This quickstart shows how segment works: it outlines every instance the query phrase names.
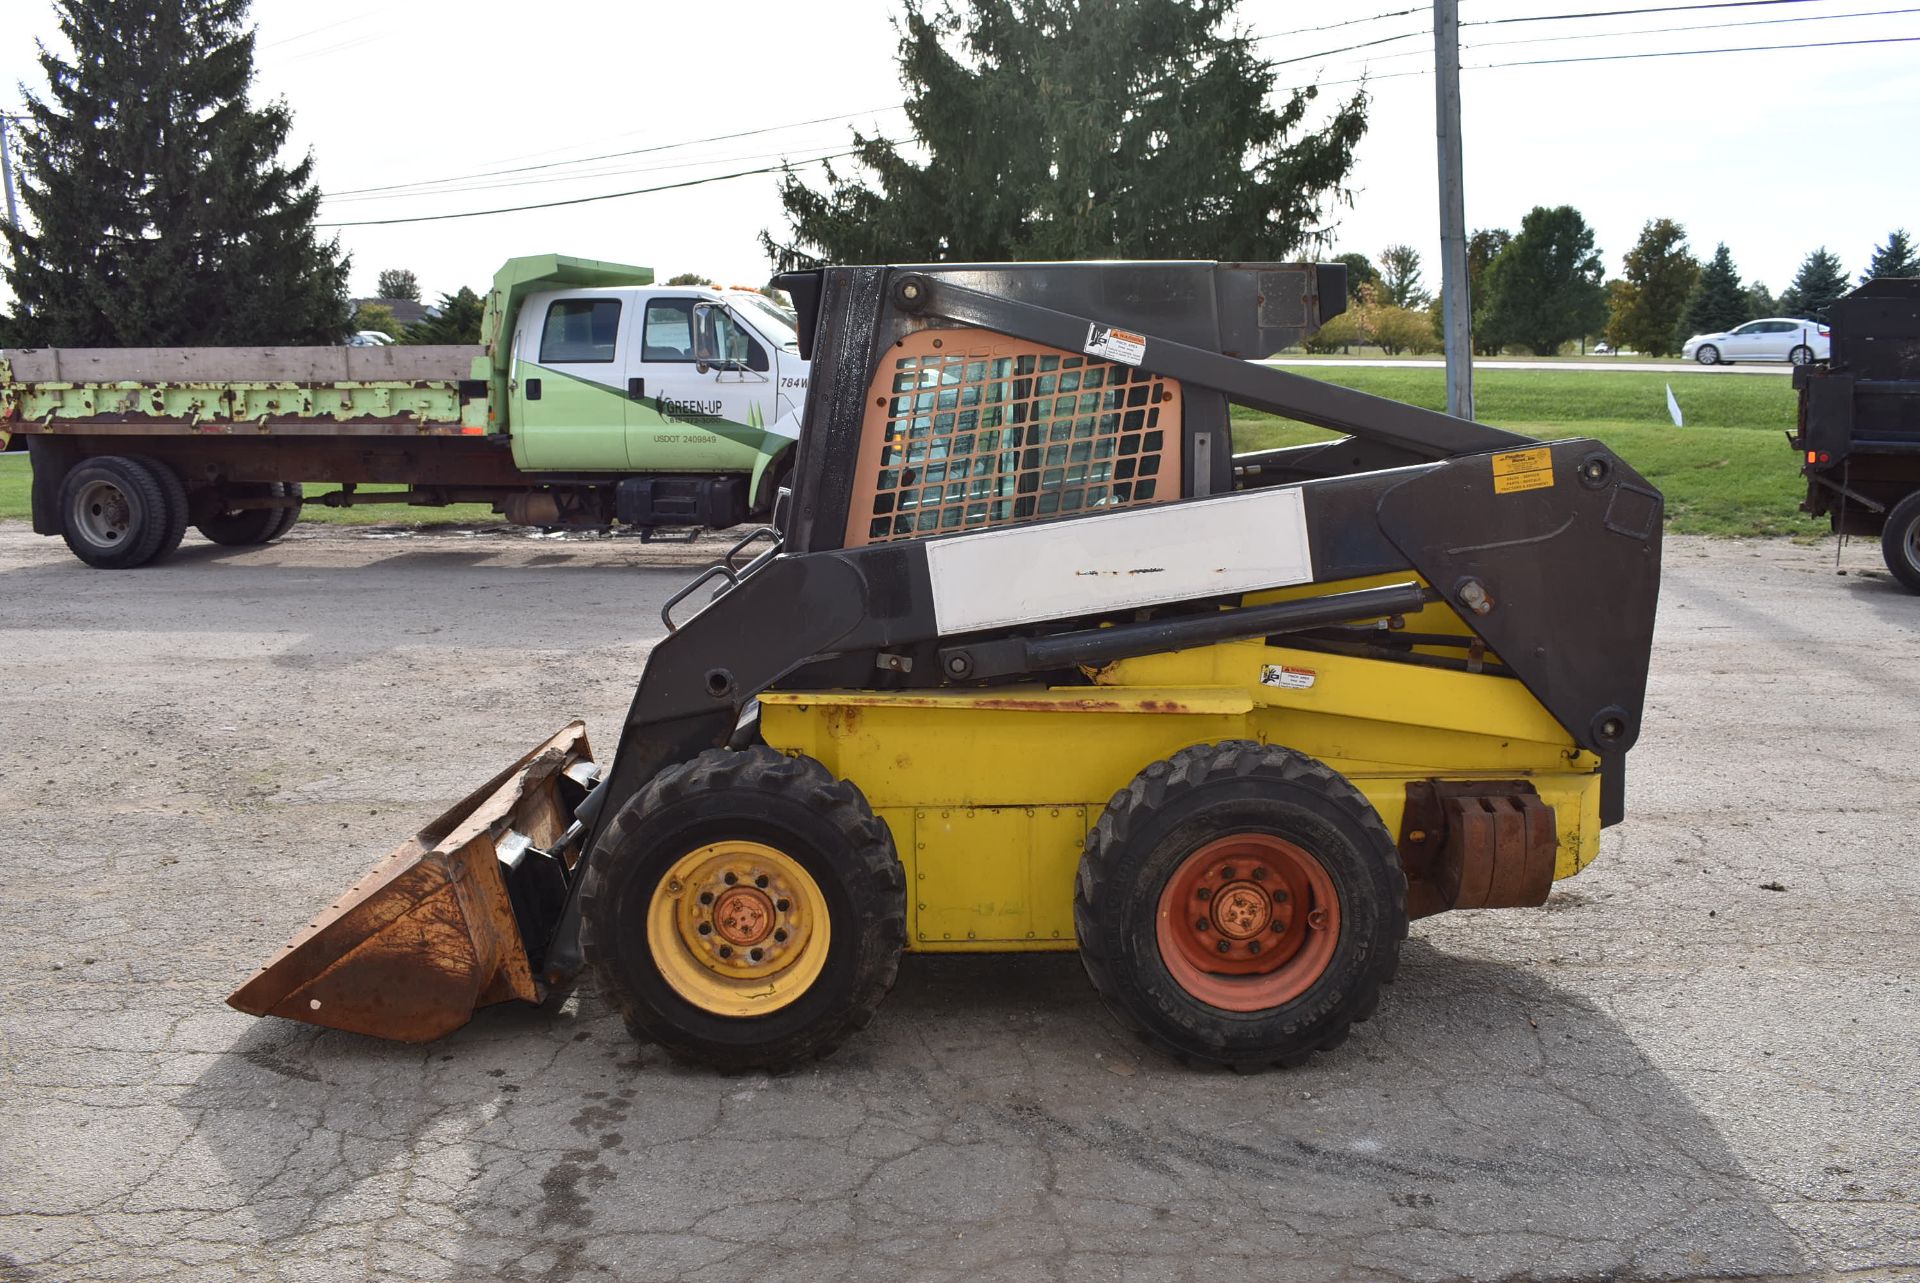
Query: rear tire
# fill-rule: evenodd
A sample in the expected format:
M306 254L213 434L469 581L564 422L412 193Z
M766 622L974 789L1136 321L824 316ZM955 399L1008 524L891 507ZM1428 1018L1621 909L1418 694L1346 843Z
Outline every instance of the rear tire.
M1720 360L1719 350L1713 345L1707 344L1697 349L1695 359L1700 364L1709 366L1718 364Z
M1299 1064L1316 1050L1332 1049L1375 1010L1382 986L1392 980L1407 927L1405 877L1394 843L1370 803L1338 773L1301 753L1248 740L1192 747L1147 767L1111 801L1088 838L1076 887L1075 920L1083 963L1097 991L1119 1022L1183 1059L1247 1070Z
M179 475L170 465L146 456L132 456L135 460L148 469L160 484L165 499L166 521L160 541L147 564L153 564L168 558L181 544L188 521L189 501L185 484Z
M1920 491L1916 491L1895 505L1887 515L1882 534L1883 557L1892 575L1910 591L1920 595Z
M210 541L225 546L255 546L267 543L283 532L286 510L278 508L248 508L222 511L196 523L196 529ZM229 486L225 493L235 499L279 498L284 494L283 483L251 483Z
M852 783L835 780L819 762L757 746L742 750L711 750L663 772L621 808L591 856L581 891L583 950L599 989L637 1039L657 1043L676 1058L730 1071L776 1070L830 1053L845 1037L865 1026L894 982L905 941L905 878L888 831Z
M301 518L303 510L298 504L280 510L281 519L276 530L269 535L268 542L276 541L286 535ZM304 487L302 482L279 483L282 496L302 501L304 497Z
M92 567L110 569L133 568L151 561L169 532L170 517L166 491L159 476L143 461L123 456L101 456L85 459L70 469L61 483L59 503L63 538L74 555Z

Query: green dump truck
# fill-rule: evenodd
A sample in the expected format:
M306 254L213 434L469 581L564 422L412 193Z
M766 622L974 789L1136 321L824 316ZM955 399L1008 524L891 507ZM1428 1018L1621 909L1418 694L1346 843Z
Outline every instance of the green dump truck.
M62 536L79 559L105 569L148 565L172 553L190 524L215 543L264 544L287 532L305 505L487 503L514 522L549 526L726 527L769 513L797 440L808 375L792 316L755 290L655 286L646 268L546 254L510 260L493 279L478 346L298 347L138 349L25 349L0 352L0 447L12 434L24 435L32 460L32 519L37 533Z

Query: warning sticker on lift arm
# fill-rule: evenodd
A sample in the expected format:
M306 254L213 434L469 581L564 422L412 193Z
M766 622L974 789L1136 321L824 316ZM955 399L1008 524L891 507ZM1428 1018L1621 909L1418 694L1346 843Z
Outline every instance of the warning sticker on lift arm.
M1140 365L1144 358L1146 340L1144 335L1091 322L1084 350L1088 354L1134 366Z
M1316 684L1317 676L1316 670L1282 665L1267 665L1262 667L1261 680L1263 685L1291 689L1310 689Z
M1493 488L1496 494L1506 494L1554 486L1551 451L1543 447L1492 455Z

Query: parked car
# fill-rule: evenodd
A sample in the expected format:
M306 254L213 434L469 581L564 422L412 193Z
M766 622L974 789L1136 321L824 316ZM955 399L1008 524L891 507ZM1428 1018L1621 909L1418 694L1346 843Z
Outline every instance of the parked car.
M394 344L394 338L380 331L364 330L356 332L347 339L346 345L352 347L379 347Z
M1828 360L1830 355L1830 329L1818 321L1792 318L1763 318L1751 321L1727 331L1690 337L1684 345L1682 355L1705 365L1730 364L1740 361L1786 361L1796 365Z

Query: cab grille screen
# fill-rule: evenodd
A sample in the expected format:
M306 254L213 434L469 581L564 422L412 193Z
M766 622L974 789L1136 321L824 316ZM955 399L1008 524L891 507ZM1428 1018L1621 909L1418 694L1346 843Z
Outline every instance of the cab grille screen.
M856 546L1149 503L1181 496L1179 383L1131 367L972 329L917 332L891 349L875 378L862 434L862 451L844 543Z

